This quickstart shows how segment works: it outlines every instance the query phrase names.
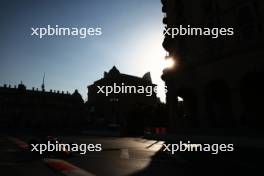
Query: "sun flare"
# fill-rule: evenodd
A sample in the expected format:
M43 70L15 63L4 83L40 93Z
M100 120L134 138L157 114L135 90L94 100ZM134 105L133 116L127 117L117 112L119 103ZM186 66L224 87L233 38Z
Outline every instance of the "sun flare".
M172 68L175 64L175 60L174 62L173 58L168 58L164 61L165 63L164 64L164 68Z

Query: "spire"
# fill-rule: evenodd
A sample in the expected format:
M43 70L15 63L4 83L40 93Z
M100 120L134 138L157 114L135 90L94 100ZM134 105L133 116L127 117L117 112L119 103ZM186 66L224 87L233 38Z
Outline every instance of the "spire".
M24 91L26 90L26 86L24 85L22 81L21 81L19 85L18 84L18 89Z
M110 68L109 74L116 75L116 74L120 74L119 70L114 66L113 66L111 70Z
M45 91L45 71L44 73L41 87L42 91Z

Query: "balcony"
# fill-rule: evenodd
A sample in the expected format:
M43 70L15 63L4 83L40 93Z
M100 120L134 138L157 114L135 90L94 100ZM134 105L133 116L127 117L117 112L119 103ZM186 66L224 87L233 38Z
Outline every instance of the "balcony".
M161 0L161 2L164 6L167 2L167 0Z
M163 24L167 25L168 23L168 17L166 15L163 19Z
M163 13L167 13L167 5L163 5L162 7L162 11Z
M164 49L169 52L172 52L173 50L173 46L172 48L173 43L173 39L171 37L167 36L165 36L165 37L162 44Z

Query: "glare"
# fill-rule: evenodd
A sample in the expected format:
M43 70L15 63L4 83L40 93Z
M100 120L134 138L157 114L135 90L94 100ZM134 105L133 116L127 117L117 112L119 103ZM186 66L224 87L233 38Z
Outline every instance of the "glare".
M141 41L136 40L138 51L134 52L130 55L130 61L136 61L134 58L137 58L139 55L141 59L134 63L128 64L125 61L125 65L127 65L127 70L131 69L131 65L136 65L136 70L139 72L134 74L137 75L142 75L146 73L148 71L152 72L151 73L152 82L158 85L157 89L158 95L158 97L160 97L162 102L165 102L166 98L165 93L165 84L163 80L162 81L161 76L163 73L164 68L165 70L165 66L166 60L165 62L164 56L168 55L164 49L163 49L161 44L164 39L164 35L160 35L159 37L154 33L152 33L150 37L143 37L142 36Z
M179 102L183 102L184 101L182 97L178 96L177 98Z
M165 68L172 68L175 64L175 60L174 62L173 58L169 57L170 58L166 58L165 63Z

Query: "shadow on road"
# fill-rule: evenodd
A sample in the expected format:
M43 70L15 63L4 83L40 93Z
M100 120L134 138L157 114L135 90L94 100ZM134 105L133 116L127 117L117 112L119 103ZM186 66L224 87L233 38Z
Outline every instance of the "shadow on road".
M238 148L236 151L227 153L221 153L214 155L209 153L201 152L180 152L174 155L173 156L165 153L162 149L155 154L151 159L151 161L148 166L144 169L131 175L132 176L154 176L181 175L185 175L189 176L198 175L211 175L215 176L232 175L232 176L239 175L247 175L259 174L261 170L262 164L261 158L263 158L263 150L252 149L248 148Z

